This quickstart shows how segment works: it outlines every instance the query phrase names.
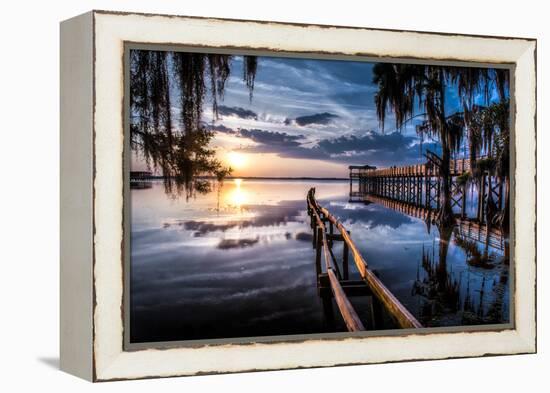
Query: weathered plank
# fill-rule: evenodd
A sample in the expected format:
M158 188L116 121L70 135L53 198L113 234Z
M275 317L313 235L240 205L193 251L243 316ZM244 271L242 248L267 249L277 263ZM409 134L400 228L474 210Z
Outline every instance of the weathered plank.
M313 195L312 189L309 191L307 201L310 213L316 225L317 237L317 251L316 264L318 263L318 259L320 248L322 248L322 252L329 281L331 290L335 299L336 303L348 330L352 332L365 330L364 326L341 286L336 273L337 266L332 263L332 255L328 245L328 241L324 222L327 221L327 217L321 217L319 213L320 209Z
M406 307L402 305L399 301L370 269L364 269L365 274L360 276L367 282L373 293L384 306L387 310L395 319L398 324L401 328L420 328L424 326L408 311Z
M347 280L343 279L345 280L340 280L340 284L345 293L347 297L362 296L372 296L373 294L370 289L363 280ZM328 274L323 273L318 276L318 283L319 289L321 294L325 294L329 291L332 296L332 288L331 290Z
M374 274L368 267L367 262L361 254L342 223L335 218L327 209L322 207L317 203L312 195L310 195L311 202L315 209L313 210L318 210L337 228L340 233L353 257L353 259L362 279L363 279L377 298L401 328L418 328L422 327L419 321L412 315Z
M328 275L330 282L332 291L337 305L343 318L346 325L349 331L353 332L358 331L364 331L365 329L361 321L343 290L333 270L334 269L328 269Z

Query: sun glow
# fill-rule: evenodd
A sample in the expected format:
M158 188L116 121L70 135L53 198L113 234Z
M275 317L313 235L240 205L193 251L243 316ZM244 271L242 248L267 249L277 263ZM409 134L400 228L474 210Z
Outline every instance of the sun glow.
M241 187L242 183L242 179L234 179L234 187L232 191L228 195L228 204L232 206L237 208L241 208L244 204L248 203L249 199L248 193Z
M230 166L234 169L241 169L245 167L246 167L248 160L246 156L244 154L233 151L228 154L227 158Z

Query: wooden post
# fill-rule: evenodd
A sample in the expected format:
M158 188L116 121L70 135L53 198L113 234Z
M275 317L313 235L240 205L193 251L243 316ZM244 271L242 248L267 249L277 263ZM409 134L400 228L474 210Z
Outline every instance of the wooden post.
M422 197L422 178L421 176L417 176L417 196L416 205L419 206L421 205Z
M376 324L375 318L374 301L374 297L374 295L367 296L367 308L369 311L369 316L370 316L368 325L367 329L370 330L375 330Z
M503 209L505 207L503 202L504 200L503 195L504 185L504 181L503 177L500 177L499 179L498 192L498 209L499 211Z
M466 184L465 182L462 186L462 208L461 217L464 218L466 217L466 212L467 194L467 189ZM464 161L463 160L462 165L464 165Z
M441 184L441 180L438 174L437 181L437 186L436 184L437 189L436 193L437 197L436 206L439 211L440 207L440 202Z
M312 218L312 229L313 233L312 246L314 249L317 245L317 241L318 235L317 237L318 231L316 230L321 228L317 228L315 219L313 215L312 214L311 220Z
M397 176L396 175L395 182L396 180L396 185L395 194L394 198L399 200L401 196L401 178ZM397 172L397 169L396 170Z
M429 198L430 190L428 182L429 181L429 177L425 174L424 179L425 198L424 206L427 208L430 208L429 203L430 199Z
M482 179L480 178L478 182L478 195L477 208L476 217L478 221L480 221L479 220L481 213L480 214L481 206L482 194L481 187L482 189L481 185Z
M414 317L395 297L369 268L366 261L360 254L349 233L343 226L327 209L323 208L316 203L312 193L308 197L313 216L319 220L320 215L324 216L322 222L331 222L340 233L336 239L325 232L326 225L321 222L316 223L314 235L315 237L316 257L315 261L319 283L324 277L328 277L331 291L320 290L326 317L328 322L334 318L332 300L333 296L349 331L365 330L363 324L346 295L346 289L341 284L337 265L332 250L328 246L326 236L333 240L343 240L345 244L343 259L343 277L349 278L349 253L353 255L353 260L364 283L379 302L379 307L384 307L386 311L396 322L399 327L406 328L418 328L423 327ZM322 272L322 254L326 265L326 276ZM400 204L395 199L391 204ZM375 309L374 315L380 313ZM385 320L381 317L377 321Z
M481 182L479 199L480 199L479 203L478 216L478 221L481 223L485 222L484 221L485 201L486 186L485 183L485 174L483 174L481 178Z
M315 259L317 278L322 272L321 262L322 240L322 229L323 228L320 227L316 228L314 237L316 240L316 259Z
M349 248L347 242L344 241L343 244L343 279L348 281L349 277ZM350 231L348 231L349 236L350 235Z
M413 204L416 197L415 189L416 183L415 185L416 180L414 176L411 175L409 178L410 191L409 196L408 202Z
M334 328L335 322L332 300L332 296L328 295L326 295L322 296L323 312L327 326L328 329L331 330Z
M373 329L381 329L383 326L383 314L382 307L379 300L374 296L372 296L372 313Z

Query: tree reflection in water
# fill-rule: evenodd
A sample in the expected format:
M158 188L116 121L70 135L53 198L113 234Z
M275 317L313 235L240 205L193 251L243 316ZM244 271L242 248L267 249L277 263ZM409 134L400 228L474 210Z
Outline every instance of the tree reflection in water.
M230 73L231 55L141 50L130 50L130 141L131 149L146 162L149 169L163 175L165 191L174 196L178 196L184 192L187 198L195 193L206 193L212 191L212 182L216 180L220 182L231 173L231 168L225 167L215 156L215 150L209 146L214 135L202 122L204 103L207 96L211 99L214 118L218 116L218 100L223 98L225 85ZM253 56L244 56L243 78L252 100L252 94L257 65L257 58Z
M439 226L439 256L436 262L435 253L435 239L432 248L431 253L422 246L421 266L425 273L424 278L421 279L420 268L417 271L417 276L412 288L412 294L423 296L426 300L421 307L420 316L423 324L427 324L439 316L451 313L456 313L460 304L460 281L454 278L452 272L447 272L447 256L450 238L451 238L453 227L449 227Z
M506 322L505 313L505 295L508 282L508 269L502 269L492 277L481 273L481 283L477 289L472 290L471 285L474 281L475 269L494 269L497 263L495 255L480 251L479 247L486 249L483 244L478 244L474 241L469 241L461 238L452 226L438 226L439 240L437 245L435 239L430 251L422 245L422 256L411 292L413 296L420 296L423 300L419 309L421 322L427 326L434 325L438 326L446 324L439 320L450 314L457 314L460 319L460 323L464 325L474 325ZM451 238L466 254L470 268L457 276L447 268L447 255ZM461 288L463 284L466 288L461 298ZM507 258L503 258L499 262L504 264ZM436 247L438 252L436 257Z

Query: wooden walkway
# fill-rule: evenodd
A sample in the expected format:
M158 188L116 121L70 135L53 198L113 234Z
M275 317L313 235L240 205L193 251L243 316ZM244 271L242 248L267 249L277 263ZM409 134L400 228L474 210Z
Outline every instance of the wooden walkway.
M367 330L347 296L359 290L364 290L372 296L377 305L383 307L400 328L421 328L422 326L416 319L398 300L368 267L367 262L362 256L352 239L350 234L345 228L327 209L322 207L315 199L315 189L311 188L307 196L307 207L313 233L313 245L316 251L315 265L318 278L318 284L321 288L325 285L329 287L348 330L352 332ZM349 281L349 257L350 253L363 282ZM335 241L343 242L342 271L341 273L332 248Z
M412 204L425 208L439 210L441 203L442 181L440 174L441 159L433 152L428 151L426 155L427 162L422 164L378 169L372 166L349 166L350 192L350 199L355 200L359 199L366 195L373 195ZM461 218L467 218L468 204L475 204L476 220L480 223L486 222L487 214L505 208L506 185L503 179L491 175L487 172L480 174L475 180L478 190L479 198L468 198L467 185L460 177L470 172L471 168L469 159L450 160L450 172L451 206ZM358 188L354 190L354 183L358 183ZM480 161L486 157L479 157Z
M378 168L366 165L361 167L357 166L350 166L349 168L354 170L353 176L358 177L404 177L427 176L439 176L439 171L438 167L435 163L437 160L436 156L432 154L434 162L430 161L426 163L421 164L397 167L393 167L377 169ZM470 171L470 160L465 158L464 159L450 160L450 172L451 176L459 176L466 172Z
M150 171L131 171L130 174L130 180L131 182L138 181L146 181L151 180L153 175Z

